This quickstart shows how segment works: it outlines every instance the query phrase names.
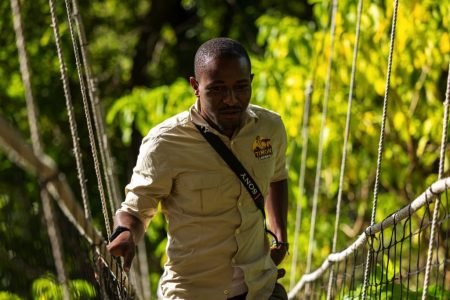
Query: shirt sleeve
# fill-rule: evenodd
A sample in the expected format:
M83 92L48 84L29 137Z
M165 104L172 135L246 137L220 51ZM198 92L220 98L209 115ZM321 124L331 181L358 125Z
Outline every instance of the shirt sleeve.
M275 156L276 154L275 168L273 177L271 178L271 182L275 182L287 179L288 177L288 173L286 163L287 137L285 127L281 119L282 118L277 118L278 123L276 125L277 130L276 137L278 141Z
M144 225L146 229L152 217L156 214L159 202L168 196L172 187L172 174L168 165L167 155L164 154L164 144L161 139L149 136L144 139L140 148L138 157L130 182L125 188L126 197L118 211L126 212L138 218Z

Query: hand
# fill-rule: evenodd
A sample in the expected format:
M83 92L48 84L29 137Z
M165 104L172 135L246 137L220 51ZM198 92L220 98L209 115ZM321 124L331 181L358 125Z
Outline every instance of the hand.
M285 245L282 244L277 246L276 245L272 246L270 250L270 254L272 259L276 265L279 265L287 254L287 250Z
M120 234L111 242L107 246L107 250L114 256L120 256L124 257L124 263L123 267L125 272L129 272L133 258L134 258L136 250L136 245L134 241L133 236L130 231L125 231Z
M279 269L278 268L277 275L277 279L283 278L285 276L286 272L287 271L283 268Z

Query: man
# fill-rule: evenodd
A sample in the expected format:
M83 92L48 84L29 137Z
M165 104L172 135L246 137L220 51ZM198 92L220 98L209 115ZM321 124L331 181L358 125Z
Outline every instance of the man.
M161 288L164 299L269 299L274 291L277 275L277 265L282 261L287 251L286 219L287 215L287 173L285 165L286 136L284 126L279 115L257 106L250 105L252 77L250 59L245 49L236 41L226 38L215 38L201 45L195 56L195 76L189 79L197 100L190 110L168 119L151 130L143 140L130 183L126 187L126 198L116 215L116 229L107 248L114 256L124 256L124 269L129 270L137 244L155 213L159 202L168 223L167 260L161 280ZM201 134L195 124L202 126L219 137L239 160L264 194L269 226L279 242L271 246L265 232L263 215L240 179Z

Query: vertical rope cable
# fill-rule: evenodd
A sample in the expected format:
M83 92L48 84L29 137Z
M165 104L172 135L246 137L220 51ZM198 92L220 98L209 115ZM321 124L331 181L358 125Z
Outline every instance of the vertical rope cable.
M296 279L296 272L299 253L298 249L299 247L298 242L300 234L300 228L302 220L302 205L301 201L302 197L306 198L305 183L306 163L308 151L309 131L309 119L310 107L315 84L316 74L319 58L323 52L325 40L326 39L321 37L321 42L319 46L318 55L315 56L312 71L311 80L307 83L307 87L305 93L305 101L302 121L301 126L302 135L301 162L299 174L298 191L299 189L296 210L296 216L293 247L293 257L291 262L290 279L290 285L289 289L292 290L294 287ZM326 27L324 27L322 33L322 37L326 36Z
M351 118L351 112L355 79L356 69L356 65L358 53L359 38L360 34L360 27L363 3L362 0L359 0L357 8L357 18L356 25L355 42L353 50L352 66L347 111L344 139L344 142L342 152L341 166L340 173L338 195L337 199L336 214L335 224L332 247L331 251L333 254L336 250L338 231L340 220L341 207L343 187L343 182L345 171L347 152ZM327 297L327 300L330 300L332 296L331 292L332 288L332 281L334 273L334 268L330 268Z
M72 13L77 30L84 69L91 108L93 112L93 117L97 135L97 140L100 150L100 156L102 163L104 175L110 202L110 206L112 209L117 208L120 203L118 184L114 171L112 160L112 156L109 148L107 136L105 132L104 119L100 103L96 81L93 75L90 60L89 52L87 48L88 44L81 16L79 12L78 0L72 0Z
M328 64L325 87L325 91L323 103L323 107L321 124L319 144L317 163L315 182L313 200L313 207L312 211L308 250L307 258L306 273L310 273L311 267L312 253L314 241L314 235L316 218L317 212L318 196L320 183L323 146L325 123L326 123L328 102L330 90L331 80L331 73L333 61L334 42L335 36L336 19L336 15L338 7L338 0L333 0L331 18L330 41L330 54Z
M423 290L422 295L422 300L426 300L430 278L431 266L433 254L433 248L434 242L436 238L436 231L437 227L439 210L441 197L440 196L436 198L435 203L432 220L430 237L429 241L425 274ZM438 179L443 179L445 157L445 153L447 137L447 129L449 117L450 90L450 63L447 81L446 94L444 104L444 109L443 126L441 143L440 150L440 159L439 164Z
M97 147L95 141L95 137L93 131L91 118L91 114L86 94L86 87L84 78L81 69L82 68L80 60L78 47L74 32L73 27L71 16L71 11L69 3L67 0L65 0L67 16L70 34L73 48L77 71L79 79L81 92L84 111L85 115L92 155L94 163L94 167L98 185L98 189L100 197L105 224L107 236L111 236L111 228L109 216L107 209L107 205L104 190L101 172L100 171L100 164L98 158Z
M298 185L299 192L296 210L295 230L293 248L293 257L291 262L290 281L290 290L294 287L296 279L295 276L298 257L298 240L300 228L301 220L301 213L302 207L301 200L304 195L305 197L305 190L304 185L307 153L308 143L309 115L310 111L310 104L313 91L313 85L312 81L308 83L306 91L306 97L304 106L302 128L302 141L301 160L301 164L299 182L299 187Z
M395 38L397 19L398 4L398 0L394 0L394 6L390 39L390 44L388 60L387 75L385 85L385 90L383 108L382 119L378 151L376 174L374 187L373 204L371 216L371 227L375 222L376 210L377 206L378 194L382 159L384 147L385 129L387 110L388 100L390 88L390 79L392 67L392 59L393 55ZM364 272L364 282L362 295L362 299L366 299L368 282L370 261L372 253L371 248L368 251L365 269Z
M71 98L70 86L69 85L67 71L61 45L58 22L55 11L55 5L53 0L49 0L49 4L52 22L51 26L53 30L60 67L61 78L63 85L64 94L68 113L69 122L73 145L79 182L80 186L85 216L86 219L90 220L91 216L86 185L86 181L83 167L76 122L75 121L75 116Z
M20 69L25 92L25 96L27 107L28 121L30 129L33 151L36 155L42 154L43 150L42 144L40 138L38 126L38 113L36 108L31 84L31 80L28 56L26 50L20 7L18 0L10 0L13 17L13 21L16 38L16 45L18 50ZM63 299L70 300L70 295L68 285L67 274L64 265L64 258L59 229L54 217L50 196L45 186L41 186L40 193L45 221L47 226L47 230L52 250L53 259L54 261L59 283L62 285Z
M87 48L88 44L77 0L72 0L72 15L74 19L79 42L83 68L87 84L88 97L91 107L94 123L97 141L99 148L101 163L107 190L110 209L111 209L111 215L114 216L115 210L120 204L118 181L114 171L113 160L108 143L108 139L105 130L104 118L100 102L96 80L93 75L90 59L89 52ZM142 282L141 287L141 293L144 299L151 299L150 284L147 279L148 277L147 259L145 250L145 241L141 241L138 246L139 264L133 264L133 270L140 274Z

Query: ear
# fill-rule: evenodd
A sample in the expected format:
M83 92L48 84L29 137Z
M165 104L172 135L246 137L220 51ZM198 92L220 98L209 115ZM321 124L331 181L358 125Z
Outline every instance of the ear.
M254 75L255 74L251 73L250 78L250 82L252 82L254 77Z
M199 85L197 81L194 77L191 76L189 79L189 82L191 86L194 91L194 93L198 98L199 94Z

